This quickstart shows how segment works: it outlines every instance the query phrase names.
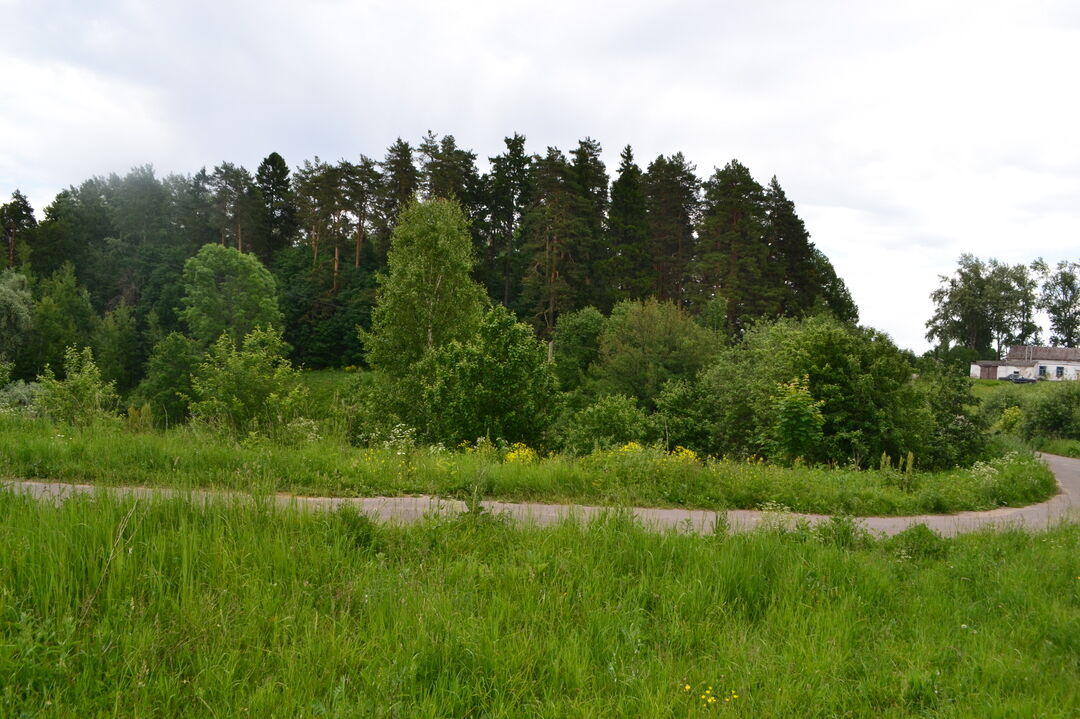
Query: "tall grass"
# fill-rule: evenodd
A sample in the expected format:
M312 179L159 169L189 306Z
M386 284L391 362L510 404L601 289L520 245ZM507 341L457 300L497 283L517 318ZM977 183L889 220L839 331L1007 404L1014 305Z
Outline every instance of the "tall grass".
M820 467L783 468L756 462L716 460L634 446L578 458L558 455L542 459L527 451L525 461L513 461L516 454L491 446L464 452L412 447L358 449L330 440L285 447L262 441L234 442L188 426L166 432L135 433L108 427L77 430L44 422L0 416L0 475L102 484L218 488L348 496L423 494L464 497L475 494L499 499L624 505L671 506L712 509L757 507L777 503L795 511L860 515L892 515L958 511L1035 503L1054 493L1056 485L1050 472L1028 454L1015 454L971 469L937 473L903 472L890 468L874 471Z
M371 523L355 513L319 514L216 503L201 508L177 499L134 504L108 497L76 498L58 506L0 493L0 717L687 717L704 715L759 717L1075 717L1080 709L1080 528L1066 525L1044 534L977 534L946 540L919 529L886 541L868 540L840 521L819 530L708 537L647 533L616 512L589 524L519 529L485 514L431 520L406 528Z

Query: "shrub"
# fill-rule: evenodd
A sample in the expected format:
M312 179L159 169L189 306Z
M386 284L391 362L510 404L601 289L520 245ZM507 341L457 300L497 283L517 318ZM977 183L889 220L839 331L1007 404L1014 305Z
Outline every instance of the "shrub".
M1040 396L1033 399L1025 414L1021 429L1023 436L1030 440L1037 436L1042 437L1069 439L1080 439L1080 382L1060 382L1049 388Z
M146 376L137 388L134 397L134 404L148 404L156 422L169 426L186 421L189 411L189 399L192 394L191 376L198 366L201 354L195 341L175 332L161 339L153 348L146 369Z
M280 439L289 439L284 431L299 415L305 396L299 373L285 357L286 346L277 330L255 329L245 336L239 350L226 332L213 345L192 376L193 400L190 405L193 417L220 428L235 436L242 436L250 433Z
M602 396L596 402L573 415L564 431L563 445L565 449L578 454L585 454L598 449L606 449L632 442L644 442L647 428L647 416L637 405L634 399L620 394Z
M38 387L35 402L42 412L55 421L78 426L87 426L117 418L115 412L119 399L113 382L105 382L93 358L92 350L87 346L80 350L69 346L64 353L64 380L57 379L50 366L46 366L43 374L38 377Z
M785 381L806 376L805 389L818 405L822 419L820 442L803 444L807 460L840 463L854 461L861 465L885 452L896 457L911 451L920 454L926 442L927 427L932 420L924 399L912 384L912 367L903 353L884 335L871 329L856 328L827 317L814 317L803 320L786 319L758 325L747 331L739 345L724 351L697 379L692 409L697 423L709 432L694 449L712 454L752 455L762 453L772 456L783 450L772 441L780 410L784 408ZM667 415L689 405L685 398L664 397L660 404Z
M821 412L822 401L814 399L809 390L807 375L780 385L778 396L775 400L775 419L768 439L766 443L772 456L789 463L796 459L812 455L816 446L821 442L824 418Z
M627 301L616 304L599 337L599 357L593 370L600 387L607 392L624 394L636 398L645 408L652 408L665 383L676 378L692 379L716 353L720 346L719 335L700 325L674 303L650 299L643 302Z
M546 359L546 349L528 326L521 323L504 307L496 306L484 314L475 336L462 342L456 340L430 351L414 368L414 377L405 381L409 384L419 382L423 428L432 439L451 445L481 437L500 438L510 442L535 443L547 428L552 414L555 383L551 365Z

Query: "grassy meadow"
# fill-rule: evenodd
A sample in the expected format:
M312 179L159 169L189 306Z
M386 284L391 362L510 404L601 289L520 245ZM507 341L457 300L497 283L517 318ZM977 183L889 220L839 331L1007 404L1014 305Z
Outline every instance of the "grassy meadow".
M889 540L871 540L841 519L815 530L765 529L746 535L697 536L647 533L617 512L582 527L519 528L483 513L431 520L409 527L376 524L353 512L313 513L221 503L200 507L182 499L134 502L101 496L71 499L59 506L1 492L0 502L0 653L0 716L15 717L730 717L1075 717L1080 710L1080 527L1066 525L1041 534L985 533L944 540L921 527Z
M426 494L460 498L476 496L506 500L721 509L779 505L798 512L862 515L895 515L950 512L1029 504L1050 497L1057 488L1049 471L1027 453L1017 453L969 468L930 473L887 467L875 470L823 467L779 467L760 462L700 458L687 451L670 453L636 444L579 458L563 455L540 457L527 448L486 445L451 451L435 447L392 446L362 449L329 438L285 447L267 440L233 441L192 425L167 431L130 431L117 426L77 429L39 420L0 415L0 476L100 484L214 488L261 492L283 491L311 495L360 496Z

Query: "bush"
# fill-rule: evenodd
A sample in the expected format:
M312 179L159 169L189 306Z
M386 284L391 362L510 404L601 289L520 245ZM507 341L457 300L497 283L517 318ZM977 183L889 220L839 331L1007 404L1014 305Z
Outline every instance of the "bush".
M646 442L648 417L638 406L633 398L618 394L603 396L591 405L575 413L564 430L563 445L568 451L578 454L586 454L598 449L607 449L631 442Z
M661 395L661 422L688 435L685 439L701 443L687 444L698 451L716 455L748 456L762 454L782 460L790 457L791 448L777 443L775 433L782 426L781 413L798 409L793 403L804 389L792 390L791 379L806 377L805 390L819 409L822 418L821 441L816 441L812 429L794 451L805 452L807 461L841 463L853 461L862 466L884 453L899 457L911 451L921 455L933 420L924 398L912 385L912 367L903 353L885 335L870 329L856 328L825 316L800 320L785 319L756 326L747 331L739 345L724 351L717 360L699 375L692 391L676 385ZM813 419L809 405L801 408L807 420ZM690 411L693 422L687 422L678 413Z
M665 383L673 379L692 379L720 349L720 338L716 333L698 324L685 312L673 303L650 299L643 302L625 301L615 306L599 337L599 356L593 372L601 389L609 393L619 393L636 398L645 408L652 408Z
M286 346L277 330L256 329L244 337L240 349L236 348L230 336L226 332L215 342L192 376L193 401L189 404L194 417L236 436L252 434L288 440L288 428L299 416L306 393L300 381L300 374L285 357Z
M1060 382L1049 388L1040 396L1033 398L1025 413L1021 427L1022 435L1029 440L1038 437L1069 439L1080 439L1080 382Z
M497 306L485 313L475 336L463 342L455 340L431 351L415 366L414 377L405 380L406 384L420 383L421 426L432 439L450 445L483 437L534 444L548 427L551 419L556 386L551 364L546 359L546 349L529 326L519 323L505 307Z
M105 382L93 358L92 350L87 346L81 350L69 346L64 353L64 380L57 379L50 366L46 366L43 374L39 376L35 404L44 414L55 421L77 426L88 426L117 418L115 412L119 401L114 382Z
M189 399L192 394L191 376L198 366L201 354L195 341L175 332L161 339L153 348L146 369L146 376L136 389L133 399L136 405L149 404L155 421L166 426L178 424L186 420L189 413Z

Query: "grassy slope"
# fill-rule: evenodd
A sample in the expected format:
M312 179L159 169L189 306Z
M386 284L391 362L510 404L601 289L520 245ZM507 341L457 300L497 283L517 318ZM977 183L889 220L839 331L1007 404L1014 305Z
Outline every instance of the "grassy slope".
M165 433L135 433L118 430L71 430L43 422L0 417L0 475L105 484L223 488L353 496L423 493L463 497L478 493L486 497L514 500L703 508L752 508L774 502L796 511L863 515L936 513L1038 502L1053 493L1056 485L1046 467L1027 458L972 470L914 474L822 468L787 469L756 463L684 459L655 450L601 452L581 459L558 456L528 463L505 462L497 450L467 453L415 449L360 450L329 441L289 448L266 443L236 444L186 427Z
M979 534L948 540L911 534L885 542L858 540L842 522L823 531L712 537L648 534L615 516L583 528L515 529L481 516L429 522L406 529L372 524L354 514L322 515L216 506L200 511L179 500L133 507L107 498L73 500L60 507L0 493L0 632L0 716L279 717L686 717L710 714L699 697L706 690L739 698L715 707L716 715L755 717L1076 717L1080 708L1080 528L1069 525L1044 534Z

